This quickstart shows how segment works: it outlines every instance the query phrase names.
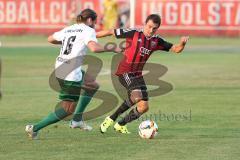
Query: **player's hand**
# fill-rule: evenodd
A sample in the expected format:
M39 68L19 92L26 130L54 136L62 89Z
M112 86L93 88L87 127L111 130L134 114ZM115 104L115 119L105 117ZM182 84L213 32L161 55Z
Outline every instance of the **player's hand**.
M189 37L190 36L184 36L180 38L180 42L182 45L186 45L187 41L188 43Z
M185 46L189 39L189 36L184 36L180 38L180 43L176 44L173 45L170 50L171 51L176 54L178 54L182 52L185 47Z

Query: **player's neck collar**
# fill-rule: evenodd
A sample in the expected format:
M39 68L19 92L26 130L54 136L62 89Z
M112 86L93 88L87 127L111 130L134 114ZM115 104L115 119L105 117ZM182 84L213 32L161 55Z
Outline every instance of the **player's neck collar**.
M150 40L154 35L150 37L148 37L143 33L147 40Z
M144 30L143 29L141 30L143 34L146 38L148 40L149 40L155 36L156 35L154 35L150 37L148 37L144 34Z

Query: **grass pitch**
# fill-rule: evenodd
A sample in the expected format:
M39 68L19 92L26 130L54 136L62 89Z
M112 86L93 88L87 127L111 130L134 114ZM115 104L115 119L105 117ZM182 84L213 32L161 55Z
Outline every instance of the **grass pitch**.
M0 49L0 55L2 62L2 74L1 85L3 96L0 102L0 159L25 160L29 159L44 160L48 159L57 160L96 159L133 160L157 159L168 160L231 160L239 159L240 131L240 73L240 66L239 41L235 39L209 38L192 38L183 54L178 55L156 52L148 62L159 63L168 67L168 72L161 79L174 85L174 89L166 95L150 98L150 109L147 116L143 116L144 119L153 118L159 126L159 134L154 140L143 140L138 135L137 128L142 119L128 125L128 129L133 133L129 135L120 135L111 129L104 135L100 134L98 127L106 115L87 122L95 128L92 132L83 132L77 129L73 130L68 127L68 121L63 121L43 129L40 134L40 140L32 141L27 138L24 131L25 124L35 123L52 111L57 101L57 93L50 88L48 82L49 76L53 70L55 61L59 48L46 45L44 41L45 37L23 37L24 43L21 38L11 37L2 37L1 39L3 45ZM97 79L101 86L101 90L117 95L111 84L110 74L102 74ZM97 55L104 63L102 71L104 73L110 68L112 54L105 53ZM95 108L99 101L93 100L87 110ZM172 42L177 42L175 38L171 38ZM33 46L40 43L44 46Z

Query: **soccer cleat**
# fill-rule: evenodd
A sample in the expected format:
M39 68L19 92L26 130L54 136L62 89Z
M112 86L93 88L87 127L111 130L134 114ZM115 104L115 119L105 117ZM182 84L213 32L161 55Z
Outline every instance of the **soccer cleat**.
M101 133L105 133L109 127L113 124L114 121L108 116L109 117L106 117L104 121L103 122L102 124L101 122L100 129Z
M125 126L122 126L117 123L114 125L114 130L124 134L130 134L130 133L127 128L125 124Z
M84 121L78 121L80 122L75 121L71 120L73 121L70 121L69 127L73 129L75 128L79 128L86 131L91 131L93 128L85 123Z
M25 130L27 134L30 139L34 140L38 139L37 134L38 136L38 132L34 132L33 129L34 126L32 125L26 125Z

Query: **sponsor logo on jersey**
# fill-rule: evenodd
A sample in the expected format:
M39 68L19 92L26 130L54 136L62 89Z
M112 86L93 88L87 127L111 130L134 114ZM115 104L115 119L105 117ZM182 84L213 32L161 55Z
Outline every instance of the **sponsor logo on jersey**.
M70 60L69 59L65 59L60 57L57 57L57 61L68 64L70 64Z
M151 50L147 49L148 48L141 47L140 50L140 54L141 56L148 55L151 53Z

